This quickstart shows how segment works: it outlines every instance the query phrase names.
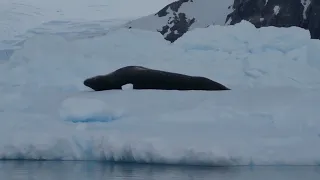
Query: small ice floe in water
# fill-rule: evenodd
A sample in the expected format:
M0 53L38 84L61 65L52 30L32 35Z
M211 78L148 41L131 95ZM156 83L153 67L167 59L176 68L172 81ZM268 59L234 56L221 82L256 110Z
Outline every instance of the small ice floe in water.
M129 84L131 83L127 84L126 84L122 86L122 90L132 90L133 88L133 84Z
M62 102L60 109L60 116L63 120L68 121L75 122L107 122L112 121L118 119L123 115L122 111L113 108L109 106L104 102L100 100L87 98L68 98ZM78 128L83 129L83 126Z

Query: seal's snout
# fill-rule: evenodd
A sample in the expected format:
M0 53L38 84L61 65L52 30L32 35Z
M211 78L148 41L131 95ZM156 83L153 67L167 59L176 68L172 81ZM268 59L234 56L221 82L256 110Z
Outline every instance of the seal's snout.
M104 82L100 80L102 79L98 78L100 77L99 76L95 77L89 78L83 81L83 84L88 87L96 91L104 90L103 89Z
M85 80L84 80L83 84L88 87L90 88L94 88L95 85L94 80L95 79L90 78Z
M83 84L86 86L89 86L90 82L89 84L89 79L85 79L87 80L84 80Z

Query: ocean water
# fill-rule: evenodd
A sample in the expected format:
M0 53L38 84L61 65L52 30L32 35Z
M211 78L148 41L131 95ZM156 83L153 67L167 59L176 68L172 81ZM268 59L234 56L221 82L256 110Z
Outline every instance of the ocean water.
M155 165L129 164L117 164L96 162L72 161L2 161L0 164L0 176L2 180L77 180L83 180L87 179L94 180L106 179L111 180L121 179L132 180L139 180L143 179L148 180L166 180L170 179L181 180L192 180L196 179L203 180L318 180L320 177L320 166L284 166L280 167L270 166L259 166L251 167L247 166L229 167L213 167L191 166L175 166Z

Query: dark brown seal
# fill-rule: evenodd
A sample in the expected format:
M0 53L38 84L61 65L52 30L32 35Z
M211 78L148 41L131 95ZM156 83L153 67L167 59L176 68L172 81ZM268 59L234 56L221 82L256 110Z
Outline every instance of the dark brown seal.
M109 74L96 76L85 80L84 85L96 91L110 90L117 89L122 89L122 86L128 84L132 84L134 89L147 89L170 90L200 90L211 91L230 90L230 89L221 84L204 77L186 75L175 73L157 70L147 68L140 66L126 66L115 71Z

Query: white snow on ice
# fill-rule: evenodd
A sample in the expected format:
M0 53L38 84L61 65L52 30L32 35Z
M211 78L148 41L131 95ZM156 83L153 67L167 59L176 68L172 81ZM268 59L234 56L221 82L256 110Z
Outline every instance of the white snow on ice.
M207 165L320 165L320 110L320 85L319 40L311 40L308 31L296 27L284 28L269 27L257 29L247 21L233 26L213 26L203 29L199 28L189 32L172 44L164 40L161 33L131 29L116 29L106 34L98 36L76 38L82 33L69 31L71 39L66 38L59 28L60 24L52 24L52 33L38 33L26 39L19 49L13 49L10 58L0 64L0 143L0 159L90 160L105 161L123 161L176 164ZM191 91L132 90L116 90L101 92L94 92L82 84L84 79L95 75L108 73L126 65L136 65L211 78L231 88L231 91L215 92ZM93 26L89 24L82 24L84 30ZM107 28L114 28L111 22ZM123 89L131 89L130 84Z

